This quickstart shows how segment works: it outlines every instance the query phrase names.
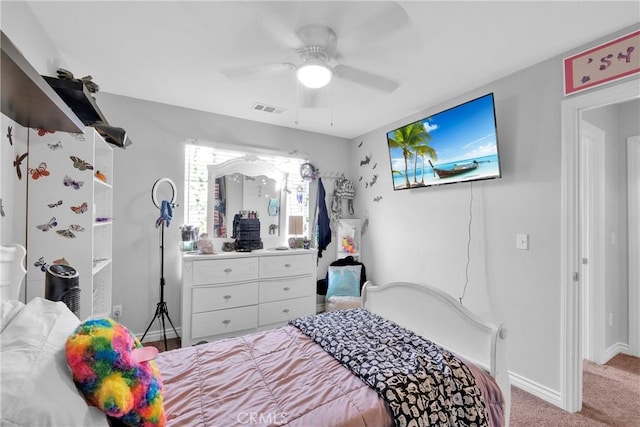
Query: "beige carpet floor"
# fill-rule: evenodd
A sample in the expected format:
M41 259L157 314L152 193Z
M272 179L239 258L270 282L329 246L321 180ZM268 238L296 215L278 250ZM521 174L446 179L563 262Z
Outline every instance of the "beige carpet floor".
M512 386L512 404L510 425L514 427L535 426L543 427L550 426L591 427L599 426L640 427L640 358L623 354L619 354L603 365L597 365L588 361L584 361L583 378L583 403L581 412L570 414L555 406L529 394Z

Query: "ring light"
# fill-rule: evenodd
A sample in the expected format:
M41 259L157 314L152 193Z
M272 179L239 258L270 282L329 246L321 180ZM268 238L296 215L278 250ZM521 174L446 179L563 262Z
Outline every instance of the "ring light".
M169 178L159 178L154 184L152 188L152 200L156 208L160 209L161 205L158 201L157 194L157 187L161 184L166 182L170 185L172 193L170 203L175 205L176 192L177 194L175 183Z

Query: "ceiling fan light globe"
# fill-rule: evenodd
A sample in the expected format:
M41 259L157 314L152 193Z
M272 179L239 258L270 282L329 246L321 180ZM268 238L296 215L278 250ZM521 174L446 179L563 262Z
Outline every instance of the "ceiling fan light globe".
M299 81L306 87L314 89L321 88L327 85L333 77L333 70L323 62L318 60L309 60L297 69L296 74Z

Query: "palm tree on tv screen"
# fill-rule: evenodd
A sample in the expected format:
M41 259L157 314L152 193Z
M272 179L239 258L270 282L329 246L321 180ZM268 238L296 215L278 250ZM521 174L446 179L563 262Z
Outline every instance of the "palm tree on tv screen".
M433 137L427 132L427 138L424 144L415 147L416 157L416 165L414 168L414 181L415 181L417 162L417 157L420 157L422 161L421 184L424 184L425 157L428 156L435 161L437 160L437 154L434 148L428 144Z
M430 140L432 137L426 130L421 122L416 122L393 131L393 137L389 139L389 143L390 147L401 149L404 160L404 166L405 184L408 189L411 185L408 178L408 160L413 158L416 147L417 147ZM435 156L435 151L432 147L428 147L433 151ZM415 179L415 167L414 169L414 181Z

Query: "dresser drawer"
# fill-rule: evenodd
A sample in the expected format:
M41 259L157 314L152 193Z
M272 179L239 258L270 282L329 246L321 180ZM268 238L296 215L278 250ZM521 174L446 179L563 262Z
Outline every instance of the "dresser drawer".
M260 258L260 278L272 278L310 274L312 271L313 264L311 261L311 256L306 254L304 255L268 256Z
M201 338L250 329L256 329L258 322L258 310L257 306L251 306L193 314L192 319L191 338L194 342L197 338Z
M308 297L291 299L279 301L270 302L259 305L259 325L262 326L277 323L284 323L291 319L302 316L315 314L315 297L309 296Z
M237 258L195 261L193 264L193 285L214 284L236 282L255 280L258 276L258 258Z
M260 284L259 299L260 303L268 302L301 297L310 295L314 293L314 285L311 277L302 276L302 277L285 278L269 281L261 281Z
M249 282L240 284L194 287L192 293L192 312L197 313L222 309L226 309L257 304L258 300L259 287L258 282Z

